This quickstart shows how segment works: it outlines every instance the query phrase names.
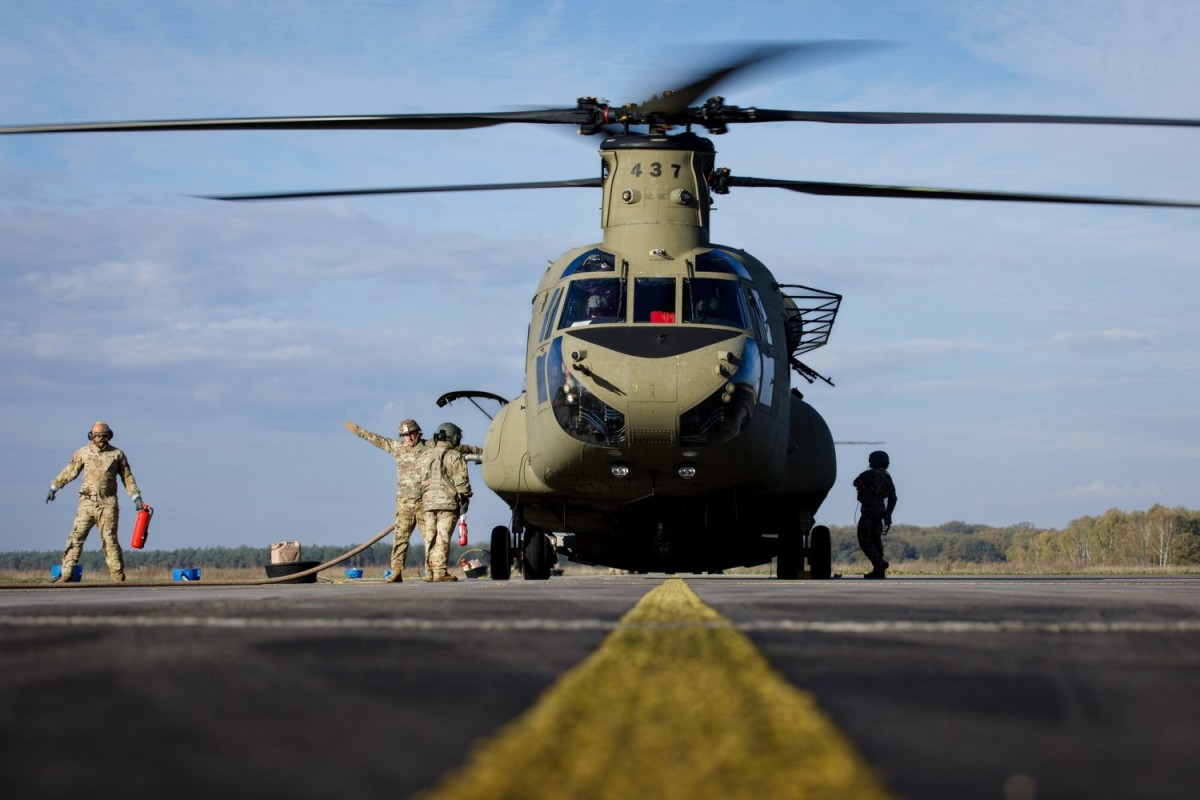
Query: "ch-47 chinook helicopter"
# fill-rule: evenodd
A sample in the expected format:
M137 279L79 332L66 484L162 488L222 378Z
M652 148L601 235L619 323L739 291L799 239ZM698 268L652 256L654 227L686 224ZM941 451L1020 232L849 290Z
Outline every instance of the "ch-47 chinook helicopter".
M842 297L835 293L777 281L765 265L744 250L712 243L709 233L712 196L745 187L769 187L816 195L1200 208L1198 203L837 183L740 176L716 166L714 145L693 128L723 135L734 124L793 122L872 124L999 123L1105 124L1200 127L1200 120L1038 115L770 110L729 105L718 95L693 106L721 80L783 55L822 56L861 49L862 43L821 42L756 45L676 90L640 103L617 106L584 97L573 107L503 112L327 117L208 119L43 125L0 128L0 134L130 131L336 129L451 130L520 123L573 125L586 135L602 135L600 176L564 181L296 192L219 197L224 200L260 200L355 195L570 187L601 188L603 241L573 249L551 263L533 294L524 392L511 401L483 391L445 394L439 404L461 397L494 399L502 404L487 430L481 463L484 481L512 510L511 524L492 531L492 578L507 579L516 563L526 578L547 578L557 551L579 561L637 571L713 571L776 560L779 578L796 578L807 564L813 578L830 577L829 530L813 523L837 473L834 441L824 420L790 383L790 370L807 380L825 379L798 359L827 342Z

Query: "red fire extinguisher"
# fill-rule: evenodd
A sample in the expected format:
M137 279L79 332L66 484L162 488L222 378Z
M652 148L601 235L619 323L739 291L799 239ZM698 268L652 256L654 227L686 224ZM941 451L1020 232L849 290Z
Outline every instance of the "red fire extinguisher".
M457 523L458 539L458 544L465 547L468 543L468 530L465 516L460 516Z
M150 522L153 515L153 508L145 504L142 509L137 512L136 519L134 525L131 544L134 549L142 549L146 543Z

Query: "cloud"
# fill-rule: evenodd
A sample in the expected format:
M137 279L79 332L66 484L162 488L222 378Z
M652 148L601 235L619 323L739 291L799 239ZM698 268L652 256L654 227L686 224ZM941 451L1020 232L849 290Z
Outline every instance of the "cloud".
M1028 346L1035 347L1049 346L1081 353L1110 355L1116 352L1141 349L1159 344L1161 338L1157 332L1114 328L1100 331L1063 332Z
M1148 498L1167 496L1166 486L1153 482L1120 485L1108 483L1102 480L1094 480L1087 483L1063 488L1049 494L1049 499L1056 500L1077 501L1082 500L1097 503L1098 510L1101 506L1105 509L1114 505L1131 501L1144 501Z

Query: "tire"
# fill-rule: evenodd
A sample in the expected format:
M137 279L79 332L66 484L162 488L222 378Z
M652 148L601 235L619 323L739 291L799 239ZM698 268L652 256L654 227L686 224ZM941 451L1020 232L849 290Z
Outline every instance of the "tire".
M831 579L832 569L831 542L830 531L825 525L813 526L810 536L809 558L812 579Z
M548 537L541 531L527 529L524 538L522 552L522 575L525 580L547 580L550 576L552 551Z
M492 580L506 580L510 579L511 567L510 534L509 529L503 526L498 526L492 529L491 538L491 557L490 576Z
M802 535L799 530L781 534L779 540L779 551L777 556L776 569L777 578L781 580L794 580L798 578L802 570L803 562Z

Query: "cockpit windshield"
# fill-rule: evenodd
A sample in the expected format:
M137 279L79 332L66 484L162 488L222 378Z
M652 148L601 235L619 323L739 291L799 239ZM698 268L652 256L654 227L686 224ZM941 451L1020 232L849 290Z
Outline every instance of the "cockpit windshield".
M634 322L659 324L676 322L675 278L640 277L634 279Z
M740 283L736 281L705 278L686 278L683 284L683 322L688 323L719 325L743 329L748 328L746 313L741 301Z
M563 313L559 323L559 329L589 324L618 323L625 321L625 303L622 279L616 278L589 278L575 280L568 285Z

